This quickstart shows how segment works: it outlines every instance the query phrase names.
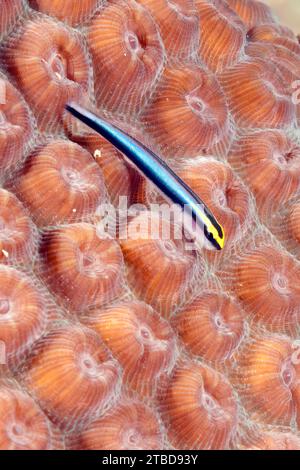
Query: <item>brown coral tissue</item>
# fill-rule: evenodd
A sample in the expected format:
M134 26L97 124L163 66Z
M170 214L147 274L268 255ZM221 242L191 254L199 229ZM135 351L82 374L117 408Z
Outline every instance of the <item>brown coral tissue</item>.
M300 48L296 1L222 0L0 0L0 450L171 450L300 450ZM179 222L173 205L112 144L65 110L68 102L74 102L103 117L158 155L208 207L225 231L225 243L222 251L196 246ZM288 11L293 2L296 6L288 25Z

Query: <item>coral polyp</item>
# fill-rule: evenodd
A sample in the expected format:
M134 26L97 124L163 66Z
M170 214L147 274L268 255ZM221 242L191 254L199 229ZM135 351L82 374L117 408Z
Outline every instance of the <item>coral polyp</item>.
M62 448L62 435L53 428L45 415L39 407L29 395L18 388L15 384L7 383L1 383L0 398L0 450L52 450L57 448Z
M15 192L23 203L31 213L35 222L40 226L48 226L60 223L73 222L86 218L94 213L99 205L104 199L105 190L101 171L91 156L79 146L68 141L57 140L37 150L26 163L23 170L18 179L14 181L13 186ZM34 197L37 192L40 198Z
M155 85L162 70L164 57L162 44L157 27L150 14L144 7L133 0L125 1L121 0L116 2L111 2L102 10L97 13L92 20L87 33L95 71L95 91L98 105L107 107L110 111L131 113L139 111Z
M298 432L290 432L288 428L281 426L271 430L265 425L261 425L251 421L249 422L243 431L237 444L237 448L240 450L298 450L300 447L300 437Z
M269 6L264 3L260 1L252 0L227 0L227 2L232 9L234 9L241 18L246 25L250 28L255 25L259 25L264 24L273 23L275 20L274 16Z
M300 47L296 8L288 25L283 24L293 0L0 0L0 449L126 450L299 450L300 444ZM76 116L80 107L98 116L103 126L101 135ZM126 157L128 141L132 154Z
M228 7L226 1L220 0L212 0L208 1L196 0L196 7L199 14L201 35L199 42L199 53L206 65L214 72L219 72L238 61L242 57L246 40L246 28L244 24L236 13Z
M40 11L55 17L71 25L77 25L84 21L91 16L93 12L96 8L98 4L98 0L84 0L84 2L80 2L71 0L65 0L63 3L59 0L29 0L30 5L36 8Z
M229 160L232 165L241 175L245 180L251 189L255 197L260 214L266 219L270 218L271 214L278 209L290 199L299 193L300 187L300 147L296 140L289 137L285 132L277 130L268 130L264 131L258 131L244 136L236 141L229 153Z
M176 227L157 213L148 211L143 211L128 223L128 237L121 241L122 252L128 267L128 280L130 285L135 293L165 316L169 317L172 310L181 304L187 294L187 290L193 280L200 278L203 271L203 264L198 258L196 252L185 250L184 245L184 240L176 238Z
M289 226L293 239L297 241L296 242L300 244L300 203L298 202L293 205L289 216Z
M226 295L213 292L207 292L199 296L192 302L180 311L174 319L174 326L180 338L188 350L197 356L202 357L208 361L214 363L222 363L231 357L241 341L244 333L244 323L243 314L240 307ZM201 330L201 335L198 334Z
M144 5L151 13L157 22L159 29L167 54L171 59L180 60L188 59L191 55L195 54L198 46L200 32L198 18L194 0L177 0L173 1L165 0L138 0L138 2Z
M50 289L66 307L81 314L84 310L102 305L114 299L122 290L123 260L121 249L115 241L110 239L100 239L95 226L85 223L79 223L52 229L46 232L41 248L41 274Z
M271 43L275 45L285 47L295 53L299 53L299 45L296 36L287 28L282 27L276 24L263 24L265 25L256 26L251 29L248 33L248 40L255 42L262 42Z
M22 273L13 268L0 266L0 342L4 345L5 359L4 364L11 368L16 368L24 359L34 344L42 335L45 331L47 322L47 302L38 286L34 284L30 278Z
M32 357L28 361L23 380L27 388L35 398L52 422L64 430L70 430L80 427L94 415L100 414L117 396L120 373L119 366L106 349L96 334L91 330L75 326L65 326L53 330L36 344Z
M19 92L6 77L0 75L0 161L0 169L2 172L5 170L11 169L17 166L23 158L23 154L26 148L28 142L32 136L33 130L32 120L31 119L28 108L21 95Z
M227 448L234 435L237 417L237 406L232 389L225 377L206 366L190 362L177 367L173 373L161 399L161 405L163 417L169 429L169 438L172 444L181 449L216 449Z
M87 55L79 33L75 33L47 18L27 21L17 36L8 40L4 53L4 59L10 72L17 80L21 90L32 107L42 130L54 131L58 129L66 101L75 100L88 90L89 74L89 68Z
M213 146L226 139L229 132L228 123L228 110L223 92L214 76L208 73L202 68L195 66L176 68L166 68L161 83L153 100L145 111L143 120L148 130L164 153L170 157L182 157L195 156L203 151L208 152Z
M220 76L220 81L226 94L229 103L229 107L235 119L238 126L242 128L285 128L294 124L296 117L296 107L292 100L286 83L283 77L272 63L257 58L240 62L223 72Z
M300 267L294 260L285 253L271 247L260 247L242 256L238 264L236 265L234 289L238 298L239 298L247 310L251 318L262 323L270 330L295 334L299 326L300 316L299 308L300 294Z
M142 396L146 397L155 395L157 390L157 385L164 374L171 370L176 356L176 347L174 334L168 323L162 319L146 304L139 302L128 302L119 304L102 311L95 317L91 318L90 326L98 333L120 363L124 371L124 382L135 391Z
M244 405L254 419L261 423L272 424L290 425L295 418L299 424L299 403L298 398L299 390L299 365L297 365L297 351L293 347L293 343L289 338L282 336L263 336L254 339L242 349L238 362L237 370L235 371L233 381L235 382Z
M2 35L9 33L18 21L23 11L24 5L24 0L3 0L1 4L0 23L0 40L2 37Z
M0 188L0 259L2 263L13 264L32 264L37 253L37 241L38 235L37 230L27 212L15 195L12 193Z
M68 439L68 444L71 449L90 450L149 450L160 449L162 445L162 434L160 424L158 418L153 411L143 404L138 402L125 400L125 402L114 408L102 417L90 424L87 428Z

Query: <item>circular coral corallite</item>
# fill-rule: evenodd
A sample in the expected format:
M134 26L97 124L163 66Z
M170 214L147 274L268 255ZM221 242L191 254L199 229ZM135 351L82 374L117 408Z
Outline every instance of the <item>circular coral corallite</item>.
M175 369L161 397L161 407L162 415L168 430L168 436L172 445L179 449L199 449L203 450L224 449L228 448L231 439L235 433L237 421L237 404L231 387L225 377L207 366L187 361Z
M234 282L231 287L246 309L250 319L256 322L258 321L267 327L269 330L294 334L299 326L300 316L299 304L300 300L300 268L290 256L273 247L265 246L251 250L243 254L236 264Z
M155 313L148 305L141 302L132 301L115 305L99 313L96 317L92 317L90 325L101 337L123 368L123 381L133 390L143 397L150 397L155 395L159 381L172 367L176 356L175 341L175 336L168 322Z
M88 40L93 60L95 77L95 92L98 105L114 112L125 112L129 114L139 112L146 102L162 70L164 59L164 50L158 29L150 14L144 7L133 0L118 0L108 4L94 16L89 26L88 33Z
M238 126L244 128L262 129L269 128L283 128L295 125L296 121L296 107L291 98L291 93L287 83L277 67L270 61L263 60L259 58L249 58L243 62L239 62L234 66L221 73L218 77L227 97L229 108L233 115Z
M275 22L275 20L272 11L269 6L264 3L260 1L254 0L227 0L227 2L231 8L235 10L248 27L250 28L256 25L271 23Z
M246 135L237 140L230 152L228 159L233 168L237 170L245 180L249 186L255 197L259 211L261 215L268 218L300 190L300 146L283 132L276 130L265 130Z
M117 407L112 409L102 417L90 424L87 428L73 436L71 435L67 440L68 447L75 450L157 450L162 449L163 443L161 428L157 415L148 407L138 402L121 402Z
M299 75L300 65L300 44L291 40L287 45L280 44L280 41L261 41L263 40L257 41L253 40L248 43L245 49L247 55L251 57L257 57L263 60L268 56L268 60L273 62L276 67L280 70L281 74L286 82L287 87L289 91L292 89L292 80L296 81Z
M3 263L13 264L14 263L21 263L25 264L33 262L36 254L38 234L37 230L30 218L27 212L15 195L3 189L0 189L0 261Z
M208 150L229 136L228 111L224 95L215 77L198 66L189 66L191 67L171 68L166 69L153 100L145 111L142 119L147 130L159 145L162 152L170 157L192 157Z
M27 107L19 92L4 76L0 75L0 172L13 168L24 158L23 152L24 153L26 146L32 135L33 128L30 115Z
M159 27L160 33L168 55L173 59L181 60L191 58L196 53L199 40L199 23L194 0L136 0L142 4L151 12Z
M236 387L244 407L250 413L252 418L262 423L269 424L279 424L289 426L296 417L299 425L299 401L297 405L297 397L299 397L299 379L300 375L299 362L299 352L294 349L292 340L288 337L272 335L274 336L267 336L257 337L247 344L237 357L237 364L232 376L232 380Z
M120 240L121 246L128 270L127 275L130 286L137 296L151 305L167 318L184 300L190 285L197 276L201 276L203 267L195 252L186 249L184 239L178 237L182 234L177 232L177 228L157 213L148 211L143 211L131 220L128 225L126 237Z
M51 291L72 311L79 313L86 309L96 307L110 301L120 293L123 280L123 258L121 250L117 242L110 239L102 239L98 236L96 228L92 225L84 223L79 223L53 229L46 232L41 249L42 260L41 265L41 273Z
M97 6L100 0L59 0L29 0L30 5L35 8L42 12L55 17L59 19L60 21L64 21L73 26L85 21L93 12Z
M51 424L40 408L28 394L9 385L1 384L0 389L0 450L52 450L62 447L62 439L58 432L50 428Z
M272 63L279 71L285 83L288 94L292 97L292 101L296 107L297 121L298 119L298 126L300 122L300 103L297 97L297 86L300 69L300 46L297 42L287 39L284 41L275 41L267 42L269 41L250 42L246 48L246 54L251 57L258 58L265 60L265 57L268 57L268 61ZM288 44L281 45L281 42L285 42L288 41Z
M46 226L69 222L75 222L95 213L98 206L104 199L105 191L102 173L98 166L88 152L75 143L62 140L56 140L37 150L26 163L18 179L14 180L13 189L31 214L38 226Z
M88 91L89 77L89 66L86 51L83 43L83 39L78 32L72 31L50 19L43 17L38 19L27 21L16 38L11 38L5 49L4 58L9 70L15 77L21 90L34 112L41 130L56 131L59 127L66 102L81 98L82 94Z
M298 261L300 254L300 242L299 219L299 197L290 200L285 204L283 204L279 211L273 213L270 218L266 218L266 223L273 235L275 235L292 256L293 255Z
M226 1L222 0L211 0L207 1L199 0L195 0L200 22L200 29L199 54L201 58L210 69L215 72L219 72L238 61L244 52L244 48L246 41L246 27L239 17L228 5Z
M24 376L24 384L50 419L64 431L71 431L83 426L94 417L99 415L116 398L121 372L116 362L105 348L98 335L91 330L78 326L65 326L55 329L38 342L28 363Z
M180 338L188 350L194 354L214 363L221 363L231 358L234 352L240 343L244 332L244 322L241 308L232 300L227 295L211 292L207 292L202 294L181 310L174 318L173 325Z
M21 362L37 340L41 337L45 330L48 316L46 300L38 288L32 281L30 277L15 269L1 265L0 268L0 340L1 346L4 345L5 359L5 363L10 368L16 368Z

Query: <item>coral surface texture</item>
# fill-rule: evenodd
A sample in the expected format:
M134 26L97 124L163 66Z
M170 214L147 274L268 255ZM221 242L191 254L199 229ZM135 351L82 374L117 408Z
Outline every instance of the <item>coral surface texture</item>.
M256 0L0 0L0 449L52 450L57 449L98 450L168 449L189 450L300 449L300 44L296 32L283 24L270 6ZM71 116L64 107L74 101L102 116L160 156L206 204L225 230L225 246L220 252L197 246L179 228L160 192L135 169L114 146ZM129 211L121 205L125 200Z

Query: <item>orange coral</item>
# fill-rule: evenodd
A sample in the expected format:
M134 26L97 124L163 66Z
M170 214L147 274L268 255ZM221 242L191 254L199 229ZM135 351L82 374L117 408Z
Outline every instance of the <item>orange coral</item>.
M47 304L45 299L38 288L29 277L13 268L9 268L2 265L0 268L0 335L1 345L4 344L5 362L9 367L15 368L20 364L35 342L41 337L45 330L47 322Z
M164 393L161 406L164 419L168 427L168 435L171 443L180 449L223 449L228 447L230 440L234 434L237 417L237 404L230 385L222 375L204 365L192 363L188 363L176 368Z
M39 407L29 395L11 386L1 384L0 393L0 450L52 450L62 447L62 439L58 432L51 428L51 425L46 417Z
M292 206L291 212L289 218L289 227L293 238L300 244L300 203L298 202Z
M106 5L104 9L99 11L91 21L88 32L88 40L93 60L95 75L95 91L98 105L103 106L112 111L129 113L140 111L157 81L163 65L163 46L155 23L146 9L133 0L126 1L120 0Z
M117 304L99 313L96 317L92 318L90 324L101 337L113 354L118 360L122 366L124 371L124 382L131 388L136 391L142 396L154 396L156 393L157 385L162 376L172 368L175 357L175 336L167 321L164 320L148 306L141 302L128 302Z
M52 421L64 430L70 431L75 427L82 426L94 415L100 414L116 396L120 375L120 371L116 362L110 355L101 342L99 338L93 331L77 326L63 326L52 331L38 343L32 356L29 360L24 378L24 382L26 386Z
M132 288L137 295L151 305L165 316L169 317L171 313L183 300L186 294L186 290L195 276L201 275L202 266L194 252L185 249L185 243L183 239L179 239L174 235L175 227L156 213L148 211L143 211L128 223L128 236L120 241L124 257L128 267L128 279Z
M0 170L3 171L14 167L24 159L24 153L26 146L32 135L33 131L32 123L29 111L18 90L5 77L0 75Z
M96 227L85 223L80 223L62 227L46 232L41 250L42 258L42 274L49 287L68 308L79 313L87 309L107 303L120 293L122 286L123 256L119 246L114 240L100 238L97 233Z
M61 0L30 0L30 4L37 9L42 12L57 17L59 20L64 21L72 25L77 25L77 24L85 21L93 12L97 6L99 0L83 0L85 1L64 0L62 3Z
M241 18L249 28L255 25L265 24L274 22L274 17L272 12L269 6L264 3L260 1L252 0L227 0L227 2L232 9L234 9Z
M192 353L209 361L217 363L222 362L230 358L242 339L244 328L243 316L240 307L232 300L228 297L219 293L207 292L199 296L175 316L173 323L179 336L185 345Z
M268 329L276 331L294 334L299 325L300 279L300 268L292 258L283 252L272 247L260 247L242 255L241 259L237 263L235 269L235 280L233 283L232 288L249 313L250 318L260 322L265 325Z
M233 115L238 126L244 128L283 128L295 124L296 118L296 109L284 78L279 72L275 65L259 58L255 58L240 62L234 66L228 69L219 76L220 82L224 90L228 100L229 107Z
M92 423L80 433L69 437L68 442L71 448L77 450L145 450L161 449L162 445L162 437L160 425L156 415L149 408L142 404L137 402L127 402L125 401L102 417Z
M34 225L25 209L14 194L3 189L0 189L0 258L1 262L10 264L17 263L33 263L36 253L38 233Z
M60 25L49 19L43 17L38 19L26 22L19 36L8 41L4 58L10 71L18 81L18 85L33 109L42 130L56 131L60 123L66 102L77 99L88 91L89 75L89 65L85 48L79 33L71 31L64 26Z
M292 341L286 336L264 336L253 339L241 352L238 358L236 370L233 374L233 379L243 403L253 418L262 423L271 424L275 424L290 425L296 417L299 424L299 401L297 404L297 399L299 395L299 369L297 353L293 347Z
M188 59L196 52L199 39L199 25L196 8L193 0L136 0L142 4L150 11L157 23L168 55L177 59Z
M8 33L14 27L18 20L21 13L22 13L24 6L24 0L2 0L1 4L0 21L0 39L4 35Z
M246 135L236 141L229 154L229 161L234 168L238 171L247 183L255 196L258 208L261 214L267 219L292 197L296 195L300 189L300 165L299 161L300 151L300 147L296 141L287 136L284 132L275 130L265 130Z
M218 72L235 63L241 58L244 51L244 47L246 40L246 28L244 24L236 13L228 7L227 2L222 0L211 0L207 1L197 0L195 2L199 14L201 34L199 44L199 52L200 56L209 68L214 72Z
M162 151L169 156L176 157L191 157L207 151L226 137L229 132L228 125L228 111L224 95L215 77L207 72L202 68L195 66L178 68L169 68L165 70L161 83L152 102L146 110L143 119L147 129L159 145Z
M104 199L105 189L102 174L92 157L81 147L69 141L57 140L37 150L31 158L27 161L19 178L13 183L13 189L26 207L30 210L34 220L39 226L55 225L59 223L74 222L85 218L95 212L98 206ZM35 194L39 194L38 199Z

